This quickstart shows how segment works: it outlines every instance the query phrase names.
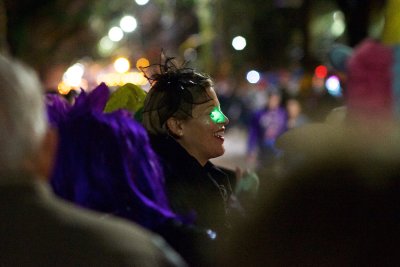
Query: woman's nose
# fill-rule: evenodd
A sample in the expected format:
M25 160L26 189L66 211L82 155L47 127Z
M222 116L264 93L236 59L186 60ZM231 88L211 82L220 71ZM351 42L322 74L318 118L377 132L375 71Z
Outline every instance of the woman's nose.
M223 123L224 125L228 125L230 121L228 117L223 113L224 118L225 118Z

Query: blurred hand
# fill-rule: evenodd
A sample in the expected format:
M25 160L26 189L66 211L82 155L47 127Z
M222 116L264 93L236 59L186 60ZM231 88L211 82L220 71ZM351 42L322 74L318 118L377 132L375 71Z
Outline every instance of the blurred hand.
M235 193L240 199L240 195L245 194L249 194L254 196L257 194L259 186L259 180L258 176L255 172L251 171L248 169L244 171L241 168L237 167L236 170L236 179L237 181L235 189Z

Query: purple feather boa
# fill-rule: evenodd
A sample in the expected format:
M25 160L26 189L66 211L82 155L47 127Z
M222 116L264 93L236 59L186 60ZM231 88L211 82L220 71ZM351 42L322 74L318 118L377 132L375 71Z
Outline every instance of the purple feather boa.
M83 207L123 217L134 221L149 229L155 229L168 219L174 219L183 220L170 209L164 187L164 180L161 168L157 158L150 145L147 133L143 127L131 117L128 112L121 111L105 114L103 110L110 95L109 89L104 83L88 94L83 92L77 97L74 105L70 105L61 96L53 95L47 95L47 108L50 124L57 128L59 132L59 144L53 173L51 179L51 184L56 194Z

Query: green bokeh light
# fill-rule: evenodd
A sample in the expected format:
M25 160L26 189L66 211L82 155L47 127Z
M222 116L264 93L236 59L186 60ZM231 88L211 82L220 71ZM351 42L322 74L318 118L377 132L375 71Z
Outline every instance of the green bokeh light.
M219 107L214 107L210 114L210 116L211 120L215 123L225 123L227 121L227 117L223 114Z

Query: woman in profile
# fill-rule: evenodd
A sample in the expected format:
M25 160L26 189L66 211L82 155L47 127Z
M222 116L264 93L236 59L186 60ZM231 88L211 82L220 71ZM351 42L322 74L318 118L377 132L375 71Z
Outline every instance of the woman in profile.
M143 112L143 124L149 133L153 148L160 158L165 175L167 194L173 211L182 214L195 214L196 224L202 227L211 229L215 231L219 240L223 240L229 232L233 217L241 215L241 207L232 192L231 180L225 172L211 163L210 159L218 157L225 153L224 138L226 126L229 122L228 118L221 112L219 101L214 89L211 78L190 68L176 66L172 58L167 58L164 64L149 66L159 68L151 75L146 74L151 84L150 90L145 100ZM151 68L143 71L151 71Z

